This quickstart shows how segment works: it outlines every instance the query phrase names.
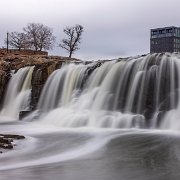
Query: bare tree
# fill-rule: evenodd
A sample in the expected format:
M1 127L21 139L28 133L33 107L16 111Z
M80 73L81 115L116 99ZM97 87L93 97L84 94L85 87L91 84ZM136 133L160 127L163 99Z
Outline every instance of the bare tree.
M27 39L25 34L24 33L12 32L10 33L8 33L8 40L9 46L14 47L12 48L16 48L20 50L23 49L27 49L28 47ZM7 44L7 38L5 41L5 44Z
M79 50L79 47L78 47L81 42L81 38L83 30L83 26L79 25L76 25L72 27L67 27L63 30L64 32L67 36L67 38L62 39L61 44L60 42L59 46L64 49L69 53L69 57L71 57L74 52L74 51Z
M47 26L42 25L44 24L35 23L31 23L26 26L28 27L23 28L24 31L28 39L28 42L29 46L37 51L48 50L53 48L55 41L55 36L53 36L53 34L52 29Z

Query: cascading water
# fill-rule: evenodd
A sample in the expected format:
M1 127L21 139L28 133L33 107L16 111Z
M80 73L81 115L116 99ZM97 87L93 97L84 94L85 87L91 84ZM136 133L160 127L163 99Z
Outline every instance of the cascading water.
M76 66L72 64L67 66L65 66L60 70L58 70L54 71L47 81L44 88L39 101L38 108L44 111L48 111L55 108L59 106L65 106L71 99L72 95L75 91L77 92L79 91L83 80L83 76L85 75L86 66L81 65L77 66Z
M16 145L12 151L4 150L0 149L0 159L0 180L15 179L13 180L25 179L80 180L78 179L95 180L117 180L121 179L132 180L173 180L180 179L179 169L180 167L180 153L179 132L170 129L180 130L180 54L174 54L164 53L162 54L155 54L128 59L104 62L97 62L86 65L67 64L52 73L46 82L42 91L40 99L38 103L37 110L21 121L11 122L0 122L0 133L5 134L17 134L26 136L24 140L15 141ZM19 70L13 75L9 83L1 115L10 116L17 119L18 112L29 107L28 101L30 93L33 67L27 67ZM32 95L35 99L39 98L33 95L38 95L46 78L46 65L44 71L38 66L33 74ZM32 100L32 105L36 103ZM37 88L37 92L33 90ZM1 119L5 118L0 116Z
M3 107L0 113L2 116L6 116L17 119L20 111L23 110L28 110L29 106L30 97L31 91L31 80L34 67L26 67L18 70L17 73L13 74L8 86L4 101L3 106Z
M127 60L111 61L103 63L99 68L95 63L87 65L65 65L51 74L46 83L41 94L37 109L41 111L40 121L51 123L64 127L97 127L120 128L130 128L134 127L143 128L173 128L171 121L172 112L178 115L179 109L179 89L180 69L179 56L175 54L155 54ZM33 67L27 67L21 69L13 75L8 87L1 115L17 118L19 111L27 109L31 86L31 80Z
M169 110L177 108L177 99L179 95L178 90L179 86L180 68L178 55L162 54L155 54L129 60L114 61L105 63L101 66L96 68L86 81L80 94L78 84L81 84L87 70L87 65L67 65L53 73L49 78L43 90L40 100L38 108L45 111L52 110L44 116L42 116L41 121L47 122L61 126L70 127L80 127L84 126L91 127L127 128L135 127L142 128L153 128L164 127L164 121L163 119Z

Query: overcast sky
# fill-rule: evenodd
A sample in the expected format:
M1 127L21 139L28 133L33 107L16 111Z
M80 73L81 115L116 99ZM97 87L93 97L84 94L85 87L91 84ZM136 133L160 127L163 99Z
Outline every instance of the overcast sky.
M22 27L26 26L26 24L32 22L39 23L43 23L43 24L53 28L54 35L57 37L57 45L64 36L63 28L67 26L71 26L75 24L80 24L85 27L82 39L81 49L72 56L83 59L102 59L122 57L148 53L149 51L149 43L150 29L152 28L168 26L180 26L180 0L0 0L0 46L3 46L3 41L7 31L21 31ZM65 51L57 47L57 46L49 53L56 55L67 55Z

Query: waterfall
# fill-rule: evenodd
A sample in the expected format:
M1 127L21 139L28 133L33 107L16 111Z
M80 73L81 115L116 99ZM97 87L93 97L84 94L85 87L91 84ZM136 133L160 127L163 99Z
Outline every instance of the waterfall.
M13 74L11 79L8 85L7 91L5 97L3 105L3 107L0 113L2 116L6 116L11 117L17 119L20 111L23 110L28 110L29 106L29 100L31 92L31 80L34 67L26 67L18 70L17 73Z
M52 73L47 80L44 86L40 96L37 108L38 112L40 112L39 123L47 123L54 124L61 127L87 127L110 128L150 128L173 129L180 129L180 124L178 120L180 116L180 56L177 54L164 53L162 54L151 54L144 56L134 58L117 60L102 62L95 62L87 65L83 64L66 64ZM29 105L31 90L31 82L33 67L26 67L17 71L12 77L9 83L4 101L3 108L0 115L17 118L19 111L28 109Z
M83 76L85 76L85 72L87 68L87 67L83 65L79 65L69 64L71 65L66 65L59 70L54 71L48 79L42 92L40 98L38 105L38 108L44 111L48 111L58 107L67 105L70 101L72 98L74 93L78 93L79 90L83 81Z
M85 84L81 90L77 84L81 83L87 69L87 65L68 65L54 72L49 78L43 90L39 103L38 108L46 112L40 119L40 122L55 124L64 127L80 127L84 126L89 127L124 128L130 128L134 127L139 128L164 128L168 129L169 125L164 125L166 117L173 110L178 109L175 111L179 112L180 104L178 89L179 89L180 69L180 59L178 55L165 53L167 54L154 54L143 57L106 62L99 67L95 68L86 81Z

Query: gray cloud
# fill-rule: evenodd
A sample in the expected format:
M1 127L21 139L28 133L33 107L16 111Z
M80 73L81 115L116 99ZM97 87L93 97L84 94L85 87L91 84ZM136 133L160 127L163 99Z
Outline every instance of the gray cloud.
M57 38L58 43L64 35L62 31L65 26L70 26L76 24L82 24L85 29L81 46L81 48L74 56L84 59L114 58L119 57L147 53L149 52L149 30L152 28L175 25L175 26L179 26L179 20L180 14L179 7L180 3L179 0L101 0L12 0L1 0L0 15L0 44L2 47L6 31L19 31L29 22L39 22L54 28L54 33ZM55 47L51 54L66 55L65 51L57 47Z

